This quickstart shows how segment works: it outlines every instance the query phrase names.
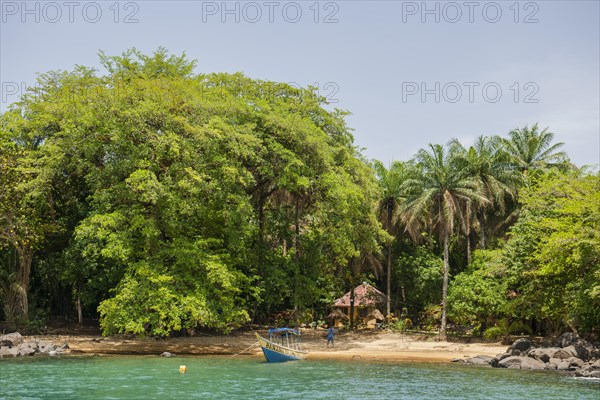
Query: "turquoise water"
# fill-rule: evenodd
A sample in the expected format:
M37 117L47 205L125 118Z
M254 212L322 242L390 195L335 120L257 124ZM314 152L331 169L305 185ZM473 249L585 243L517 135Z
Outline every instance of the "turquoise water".
M106 357L29 358L0 361L0 399L256 399L437 399L600 399L600 380L579 379L552 373L469 367L455 365L313 361L309 360L279 364L268 364L256 358L181 357L169 358L133 356ZM188 373L178 373L180 365L187 365Z

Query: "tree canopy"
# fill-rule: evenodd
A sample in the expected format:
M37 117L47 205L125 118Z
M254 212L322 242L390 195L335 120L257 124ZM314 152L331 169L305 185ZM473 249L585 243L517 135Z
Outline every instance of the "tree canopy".
M13 325L60 315L98 318L104 334L127 333L164 336L201 329L228 332L251 322L277 323L278 315L293 315L294 323L316 321L326 315L333 300L366 279L387 293L386 312L402 314L403 319L443 333L462 324L484 328L515 321L546 333L566 328L591 332L600 324L600 218L599 175L572 167L549 131L535 126L510 131L507 136L482 136L469 146L454 140L420 150L413 159L388 165L364 159L345 120L348 112L333 109L313 90L248 77L241 73L196 73L197 63L161 49L149 56L133 49L115 57L100 53L101 71L83 66L40 74L38 83L0 117L0 298L3 319Z

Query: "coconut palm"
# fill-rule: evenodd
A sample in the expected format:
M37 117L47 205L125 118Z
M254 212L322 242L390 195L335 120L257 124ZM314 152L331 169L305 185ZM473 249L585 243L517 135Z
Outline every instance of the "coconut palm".
M444 263L442 297L442 317L440 335L443 340L446 336L446 306L449 272L449 246L450 236L456 231L455 227L464 227L474 204L485 204L489 202L483 192L480 179L467 173L466 169L452 157L452 153L440 145L430 145L430 151L422 149L418 152L415 158L420 176L416 179L408 180L409 196L400 209L406 231L414 238L418 238L424 229L429 228L437 233L443 245L443 255Z
M537 123L530 128L526 126L521 129L515 129L508 133L509 139L501 139L506 150L510 155L515 167L526 175L531 170L543 169L564 164L568 159L566 153L558 150L565 144L561 142L552 144L554 133L550 132L545 128L540 131Z
M381 192L377 213L380 219L381 224L390 236L387 243L387 294L386 315L390 315L391 311L391 283L392 247L392 237L395 233L397 224L399 220L399 207L401 203L405 198L404 189L404 184L407 180L410 173L408 165L405 163L396 161L392 163L388 170L380 161L374 160L373 165L378 181Z
M478 230L481 248L485 248L486 228L486 216L490 211L497 210L504 214L506 206L506 201L515 199L520 176L512 167L510 155L502 148L499 137L478 136L473 145L467 149L456 139L450 141L449 146L456 164L469 175L480 179L482 193L489 201L479 208L477 204L473 204L473 214L465 224L467 240L467 260L470 264L471 247L470 236L472 226Z

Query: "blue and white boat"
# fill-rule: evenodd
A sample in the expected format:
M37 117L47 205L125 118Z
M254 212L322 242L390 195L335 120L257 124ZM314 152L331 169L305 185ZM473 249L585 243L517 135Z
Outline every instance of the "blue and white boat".
M270 362L283 362L295 360L301 360L307 357L308 352L301 350L300 345L300 331L298 330L287 328L276 328L268 330L269 339L264 338L257 333L256 334L260 346L267 361Z

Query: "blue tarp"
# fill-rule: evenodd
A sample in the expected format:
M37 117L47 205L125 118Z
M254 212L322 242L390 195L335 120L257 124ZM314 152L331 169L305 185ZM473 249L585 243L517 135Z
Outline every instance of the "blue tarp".
M275 334L284 335L291 334L299 336L300 335L300 331L296 329L288 328L270 328L268 332L270 336Z

